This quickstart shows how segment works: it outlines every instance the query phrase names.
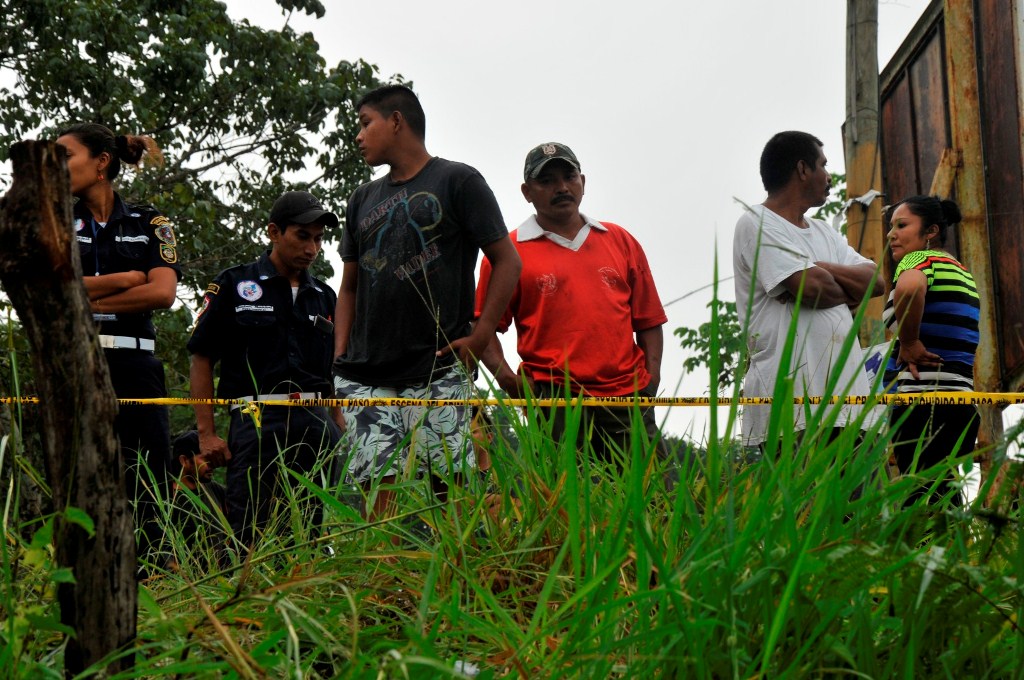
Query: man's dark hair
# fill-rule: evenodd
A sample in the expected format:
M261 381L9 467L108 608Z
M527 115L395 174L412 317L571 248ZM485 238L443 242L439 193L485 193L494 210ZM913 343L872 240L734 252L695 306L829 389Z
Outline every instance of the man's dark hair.
M371 91L362 96L356 103L355 108L357 112L364 106L369 106L386 118L396 111L400 113L414 134L421 140L425 140L425 115L421 105L415 93L409 88L403 85L386 85Z
M818 158L818 153L823 144L818 138L808 133L797 131L786 131L775 134L765 146L760 159L760 173L765 190L770 193L783 188L789 181L799 161L803 161L813 168Z
M200 454L200 449L199 438L197 430L190 430L184 432L175 438L172 443L172 454L169 469L174 478L180 477L182 473L182 467L179 456L185 456L188 458L193 459Z

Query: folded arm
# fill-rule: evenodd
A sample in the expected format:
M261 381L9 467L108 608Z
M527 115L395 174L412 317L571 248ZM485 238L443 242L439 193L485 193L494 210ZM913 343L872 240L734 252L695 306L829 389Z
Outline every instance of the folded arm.
M169 308L174 303L177 284L177 274L171 267L155 267L146 274L137 271L83 278L91 303L92 311L98 313L136 313ZM140 275L146 278L137 284Z
M83 276L83 283L91 301L113 295L134 287L144 285L147 281L147 276L145 272L137 270L120 272L95 276Z
M817 309L825 309L848 304L848 298L846 293L831 274L826 269L815 266L794 273L782 281L781 285L786 292L776 298L782 301L799 300L802 307Z
M859 305L865 297L875 297L881 295L885 288L881 275L876 265L867 263L855 265L843 265L826 262L815 262L818 267L830 273L835 281L845 292L848 300L847 304Z

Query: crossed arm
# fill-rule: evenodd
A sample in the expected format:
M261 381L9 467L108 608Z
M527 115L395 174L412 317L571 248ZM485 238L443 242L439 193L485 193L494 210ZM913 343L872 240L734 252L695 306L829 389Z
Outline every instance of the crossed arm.
M140 271L132 271L93 276L84 276L83 280L91 305L92 311L98 313L136 313L168 308L174 303L178 276L171 267L155 267L147 273Z
M810 308L823 309L842 305L857 306L865 296L875 297L883 293L884 285L877 267L873 264L843 265L826 262L815 262L815 266L795 273L786 278L781 284L787 291L780 297L789 300L797 300L803 286L802 294L799 298L801 306Z

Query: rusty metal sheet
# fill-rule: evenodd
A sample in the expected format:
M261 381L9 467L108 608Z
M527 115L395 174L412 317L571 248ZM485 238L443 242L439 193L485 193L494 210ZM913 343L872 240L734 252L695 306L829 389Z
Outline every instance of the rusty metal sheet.
M949 113L946 104L947 97L945 52L941 27L937 25L929 34L913 61L908 68L913 105L915 138L915 155L920 183L915 193L920 194L927 193L937 170L943 153L950 145ZM959 256L959 240L954 232L945 245L954 256Z
M949 122L946 101L945 65L941 31L935 29L908 69L914 119L915 155L920 183L917 188L917 193L926 193L944 151L950 144Z
M903 196L917 192L920 182L917 171L913 116L911 105L910 83L908 77L902 77L885 96L881 105L881 116L882 122L881 133L883 181L887 204Z

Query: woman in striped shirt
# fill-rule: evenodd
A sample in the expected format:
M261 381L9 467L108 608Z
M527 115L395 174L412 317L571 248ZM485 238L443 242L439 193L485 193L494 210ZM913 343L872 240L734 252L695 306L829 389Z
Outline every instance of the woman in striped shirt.
M973 278L965 266L943 249L949 226L959 223L962 214L954 201L931 196L914 196L899 203L891 211L888 239L896 267L894 284L883 313L883 322L898 337L886 368L885 382L899 393L935 391L972 391L974 357L979 337L979 299ZM944 463L952 454L964 455L973 451L979 426L978 410L972 405L919 405L894 407L890 416L892 425L897 428L892 438L896 463L902 474ZM955 477L953 467L931 495L933 504L951 492ZM906 504L911 505L930 488L930 484L911 495ZM960 494L955 492L950 499L955 506L963 503Z

